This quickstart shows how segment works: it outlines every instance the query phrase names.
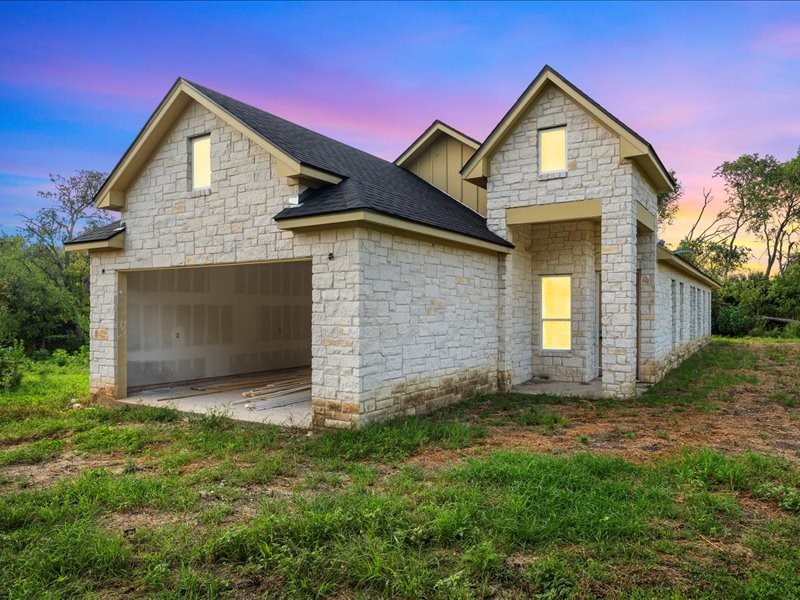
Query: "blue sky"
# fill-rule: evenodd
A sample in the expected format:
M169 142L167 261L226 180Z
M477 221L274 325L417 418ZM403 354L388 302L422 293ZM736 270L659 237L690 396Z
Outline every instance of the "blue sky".
M555 3L269 4L157 3L76 4L0 3L0 227L9 232L18 224L17 211L31 212L41 205L35 191L47 188L49 171L66 175L80 168L110 170L179 74L391 160L436 117L482 140L544 64L548 63L647 138L686 184L687 192L680 218L667 235L676 241L691 219L703 188L713 186L718 198L723 192L711 177L715 165L746 152L770 153L788 159L800 144L800 4L744 3Z

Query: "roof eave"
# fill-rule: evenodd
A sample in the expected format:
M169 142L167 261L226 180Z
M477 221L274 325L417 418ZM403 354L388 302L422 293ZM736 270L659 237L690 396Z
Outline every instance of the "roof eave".
M704 283L715 290L721 289L721 284L687 261L681 258L665 247L659 245L657 248L657 257L659 261L668 263L678 270Z
M70 252L87 251L91 253L100 251L115 250L123 249L125 240L125 230L123 229L108 238L101 240L68 242L64 243L64 252Z
M506 254L513 250L513 245L507 242L508 245L493 242L461 233L432 226L373 210L360 208L326 213L292 217L291 214L273 217L279 229L293 231L310 231L347 226L361 226L400 231L407 235L480 250Z

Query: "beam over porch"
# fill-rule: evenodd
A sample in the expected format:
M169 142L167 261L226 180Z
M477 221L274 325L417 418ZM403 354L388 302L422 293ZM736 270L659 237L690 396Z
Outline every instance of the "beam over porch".
M562 202L540 205L509 208L506 209L506 221L507 225L531 224L581 220L600 220L602 215L602 199L586 199L566 202ZM655 232L656 228L655 217L643 206L637 201L637 226L649 232Z

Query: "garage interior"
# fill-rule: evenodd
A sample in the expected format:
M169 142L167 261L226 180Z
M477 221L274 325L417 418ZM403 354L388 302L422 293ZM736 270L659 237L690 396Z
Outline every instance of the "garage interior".
M188 412L222 411L237 419L304 426L311 413L311 265L309 260L225 266L177 268L131 271L126 274L126 334L127 402L172 407Z

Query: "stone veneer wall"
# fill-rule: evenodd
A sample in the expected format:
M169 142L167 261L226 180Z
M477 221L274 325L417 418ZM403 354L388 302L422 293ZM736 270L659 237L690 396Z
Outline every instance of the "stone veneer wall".
M650 368L652 382L657 382L670 370L708 341L711 335L711 289L695 279L689 277L661 262L657 263L655 357ZM692 313L691 290L696 289L697 309ZM684 302L682 316L680 306L680 283L683 283ZM676 301L673 306L672 293L672 281L675 281ZM684 335L681 340L681 329Z
M315 407L323 406L332 423L350 423L350 415L358 413L360 386L357 363L359 322L358 271L359 241L354 228L296 235L279 230L271 218L302 190L277 175L277 165L269 154L197 104L189 105L126 192L126 207L121 216L127 226L125 250L92 254L91 267L91 302L90 389L94 396L119 397L126 393L117 387L117 323L124 326L126 270L199 265L211 265L311 258L312 264L312 396ZM189 175L189 137L211 132L212 182L209 190L191 191Z
M500 299L500 321L501 325L500 384L503 389L528 381L533 377L533 314L534 296L532 250L534 242L532 238L530 226L511 226L508 230L509 238L515 245L514 251L503 259Z
M488 183L488 223L491 229L517 243L505 222L506 208L594 199L602 199L602 219L600 228L603 338L602 360L604 395L632 396L636 388L636 303L637 238L634 167L629 162L621 163L618 137L606 129L554 86L549 86L508 136L492 158ZM567 124L567 169L566 173L538 174L538 129ZM518 293L526 294L514 286L513 265L521 253L516 251L504 261L511 264L502 271L501 298L501 320L510 319ZM512 325L503 336L510 350L501 348L501 369L511 375L513 358Z
M494 391L497 387L498 320L498 256L494 254L437 244L392 233L371 230L365 231L361 239L360 328L361 423L400 414L416 414L449 404L466 395Z

